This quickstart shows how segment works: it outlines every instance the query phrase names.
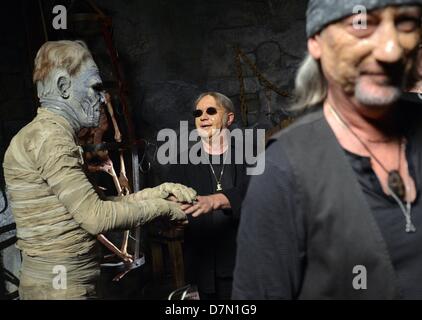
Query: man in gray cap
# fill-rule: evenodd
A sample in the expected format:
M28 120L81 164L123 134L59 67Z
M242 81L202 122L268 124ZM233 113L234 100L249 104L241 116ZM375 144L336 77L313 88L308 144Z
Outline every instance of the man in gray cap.
M241 299L422 299L422 254L420 247L422 240L422 201L417 193L422 177L422 116L420 108L405 106L399 99L413 66L420 39L421 1L380 0L354 1L310 0L307 14L308 54L298 72L296 80L296 99L292 109L306 113L296 122L273 139L266 152L266 170L263 175L253 177L244 203L238 238L238 248L233 290L233 298Z

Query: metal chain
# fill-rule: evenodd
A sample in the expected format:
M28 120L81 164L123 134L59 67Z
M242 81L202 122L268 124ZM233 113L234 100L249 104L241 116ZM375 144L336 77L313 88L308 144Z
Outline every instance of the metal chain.
M243 61L251 68L255 75L259 80L262 85L268 89L269 89L284 97L290 97L290 94L284 91L282 91L278 88L261 73L258 69L256 65L250 59L250 58L245 55L239 47L238 49L238 54Z
M340 114L334 106L330 104L328 104L328 105L334 116L345 128L353 135L369 154L371 158L375 160L387 175L390 173L390 172L374 154L367 145L351 127L346 121ZM400 171L401 159L402 140L401 142L400 140L398 145L399 147L398 167L397 171Z
M267 90L271 90L275 92L279 95L285 97L290 97L290 94L286 92L279 89L260 72L257 67L246 55L237 45L235 48L236 55L235 59L236 61L237 73L240 86L239 91L240 106L242 118L244 125L247 126L248 124L247 113L248 115L248 108L246 103L245 92L245 88L243 72L242 65L241 61L245 62L253 72L258 79L261 85Z
M238 78L240 87L239 88L239 96L241 113L243 124L248 127L248 120L247 116L248 112L248 108L246 103L245 94L245 89L243 73L242 65L241 61L240 48L236 46L236 56L235 56L237 71Z

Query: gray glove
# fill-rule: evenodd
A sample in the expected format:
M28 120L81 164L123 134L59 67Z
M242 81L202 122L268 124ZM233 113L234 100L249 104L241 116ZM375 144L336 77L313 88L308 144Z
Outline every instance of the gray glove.
M185 213L180 209L180 204L170 201L157 198L159 199L149 199L140 201L137 205L141 208L139 216L140 225L146 223L158 217L163 216L168 216L172 221L179 220L187 220Z
M180 202L192 203L196 199L197 193L194 189L185 186L181 184L175 183L165 183L153 188L147 188L134 194L133 193L134 200L139 201L139 200L156 199L165 199L171 196L176 197L177 201Z

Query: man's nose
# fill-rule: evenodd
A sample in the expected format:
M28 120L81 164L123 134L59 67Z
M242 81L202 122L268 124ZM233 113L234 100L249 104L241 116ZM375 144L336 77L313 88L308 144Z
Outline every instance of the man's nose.
M207 113L205 112L207 111L204 111L201 116L200 119L202 121L208 120L209 118Z
M404 51L402 46L399 40L399 36L398 31L393 23L387 23L382 25L378 31L377 36L374 40L375 40L375 48L373 53L376 60L380 62L387 63L394 63L398 62L402 60Z

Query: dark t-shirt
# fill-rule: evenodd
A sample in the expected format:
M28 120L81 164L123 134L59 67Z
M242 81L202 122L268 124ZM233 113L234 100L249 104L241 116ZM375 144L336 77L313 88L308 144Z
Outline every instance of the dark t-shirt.
M412 205L411 217L413 222L417 229L416 233L405 233L405 218L396 201L390 196L386 195L383 191L377 176L371 168L370 159L346 152L349 160L356 174L369 205L382 233L384 239L386 243L398 280L399 287L401 291L402 295L405 299L422 299L422 251L420 247L422 243L422 204L419 191L415 201ZM415 168L412 161L409 161L409 170L411 175L415 180L416 186L420 186L420 177L416 176ZM410 159L412 154L411 145L407 144L407 158Z
M294 198L295 187L293 171L283 148L277 141L266 150L266 169L262 175L254 176L251 180L247 194L242 206L242 219L238 237L238 246L233 293L233 299L296 299L299 294L306 267L306 248L304 224ZM377 177L370 166L368 159L351 154L345 151L352 166L387 245L392 262L396 272L398 284L404 299L422 299L422 251L420 247L422 240L422 202L419 194L412 206L412 220L417 229L416 233L405 233L405 218L397 203L390 197L384 194ZM414 141L409 141L407 148L407 156L410 173L418 188L421 184L420 170L416 170L411 159L415 157L411 146ZM352 242L360 239L351 239Z
M232 278L236 254L236 239L240 213L240 207L248 182L245 165L235 163L235 154L233 147L230 160L226 154L207 158L212 165L215 175L213 174L209 163L172 165L166 181L178 182L195 189L199 195L205 196L219 192L223 193L228 199L232 209L224 210L216 210L208 214L204 214L196 218L188 216L189 224L185 227L184 256L186 280L192 284L196 284L201 292L212 294L216 291L216 278ZM217 182L220 178L224 158L226 158L223 173L221 177L222 191L217 191Z

